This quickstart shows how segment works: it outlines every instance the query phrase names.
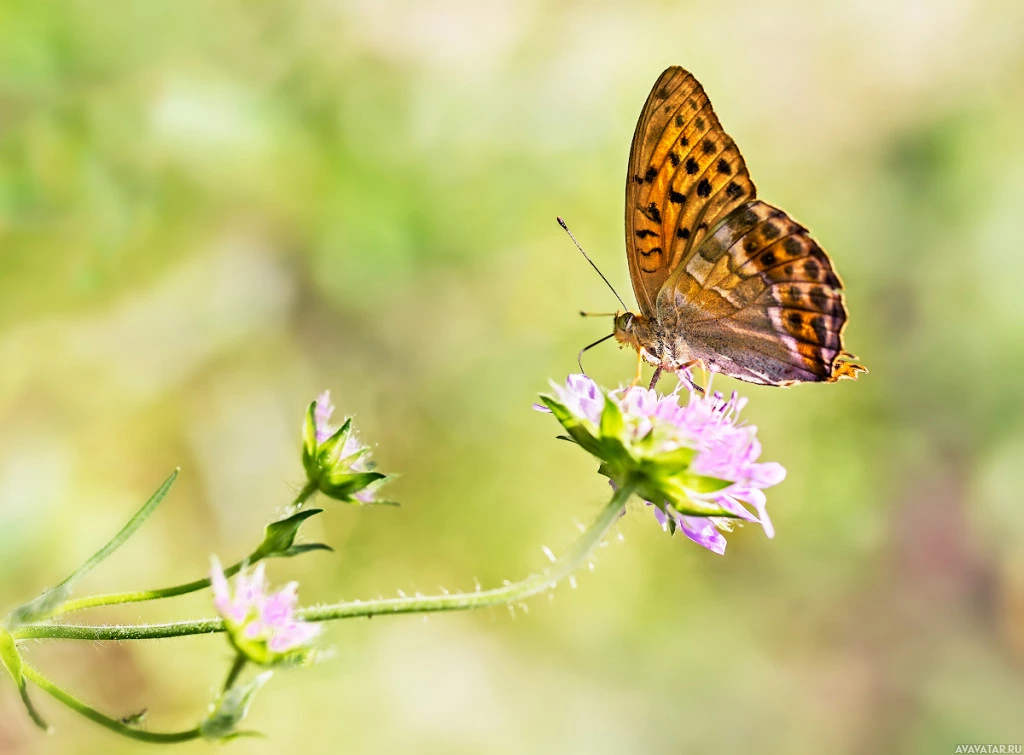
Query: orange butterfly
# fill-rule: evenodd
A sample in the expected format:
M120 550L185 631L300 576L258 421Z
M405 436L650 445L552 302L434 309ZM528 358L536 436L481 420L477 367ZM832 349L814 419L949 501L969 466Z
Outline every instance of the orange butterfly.
M671 67L657 80L640 115L632 143L627 179L625 216L627 259L640 313L616 313L613 337L638 351L637 381L643 359L656 367L652 388L663 370L678 372L697 366L755 384L788 385L799 382L834 382L867 371L843 350L842 333L847 317L841 282L828 256L802 226L781 210L757 199L755 188L737 146L724 131L701 85L683 68Z

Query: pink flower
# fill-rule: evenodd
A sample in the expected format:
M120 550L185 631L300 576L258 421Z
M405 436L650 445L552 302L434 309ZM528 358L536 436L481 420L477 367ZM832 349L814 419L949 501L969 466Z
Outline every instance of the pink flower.
M691 540L717 553L724 553L726 542L720 530L729 530L735 518L760 523L768 537L774 536L774 529L766 510L766 497L762 489L778 484L785 478L785 468L774 462L758 462L761 450L756 427L740 422L739 415L746 402L735 393L727 400L719 392L707 397L690 390L686 404L680 404L680 386L665 396L638 386L605 393L586 375L570 375L564 386L555 386L556 399L574 418L590 423L590 432L598 432L606 395L619 408L624 429L616 437L631 458L653 460L681 449L694 449L696 453L685 472L691 477L681 477L683 488L694 475L727 483L710 493L687 488L684 499L712 510L716 509L730 516L696 516L662 504L656 507L656 516L666 530L673 522Z
M307 645L322 630L319 624L305 622L294 617L294 610L297 603L297 583L291 582L275 593L267 594L264 563L258 564L250 576L241 571L236 578L233 592L217 558L211 558L211 581L214 597L214 606L223 619L234 646L252 661L266 665L275 663Z

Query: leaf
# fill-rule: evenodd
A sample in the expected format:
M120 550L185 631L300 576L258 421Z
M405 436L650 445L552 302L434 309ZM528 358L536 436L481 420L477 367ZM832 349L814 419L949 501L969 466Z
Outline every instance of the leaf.
M265 528L265 533L263 541L254 553L255 560L271 557L297 555L293 552L288 552L294 547L294 542L300 528L305 521L324 510L314 508L302 510L284 519L270 523Z
M114 552L133 535L164 499L177 478L179 470L175 469L164 481L157 490L129 520L117 534L81 566L61 583L47 591L31 602L11 612L9 619L9 625L43 620L69 596L73 585Z

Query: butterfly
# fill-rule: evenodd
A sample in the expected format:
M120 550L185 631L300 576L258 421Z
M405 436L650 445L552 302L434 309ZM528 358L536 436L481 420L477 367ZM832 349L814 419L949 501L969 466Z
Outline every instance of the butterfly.
M780 209L759 199L740 151L722 127L702 86L684 68L670 67L657 80L641 112L631 145L625 199L626 248L631 280L640 311L616 313L613 337L638 351L637 382L643 360L656 367L652 388L663 370L679 373L696 366L756 384L781 386L802 382L834 382L867 371L843 350L843 331L847 318L841 282L830 259L805 228Z

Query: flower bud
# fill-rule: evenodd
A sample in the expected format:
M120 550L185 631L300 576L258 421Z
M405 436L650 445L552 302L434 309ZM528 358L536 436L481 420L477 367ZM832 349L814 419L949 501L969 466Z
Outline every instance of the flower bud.
M338 429L328 423L335 409L330 401L329 391L324 391L308 408L304 425L302 461L308 478L324 495L342 501L359 504L389 503L377 498L377 493L381 485L387 480L387 476L373 470L373 464L370 459L370 449L360 441L352 428L352 419L347 417Z

